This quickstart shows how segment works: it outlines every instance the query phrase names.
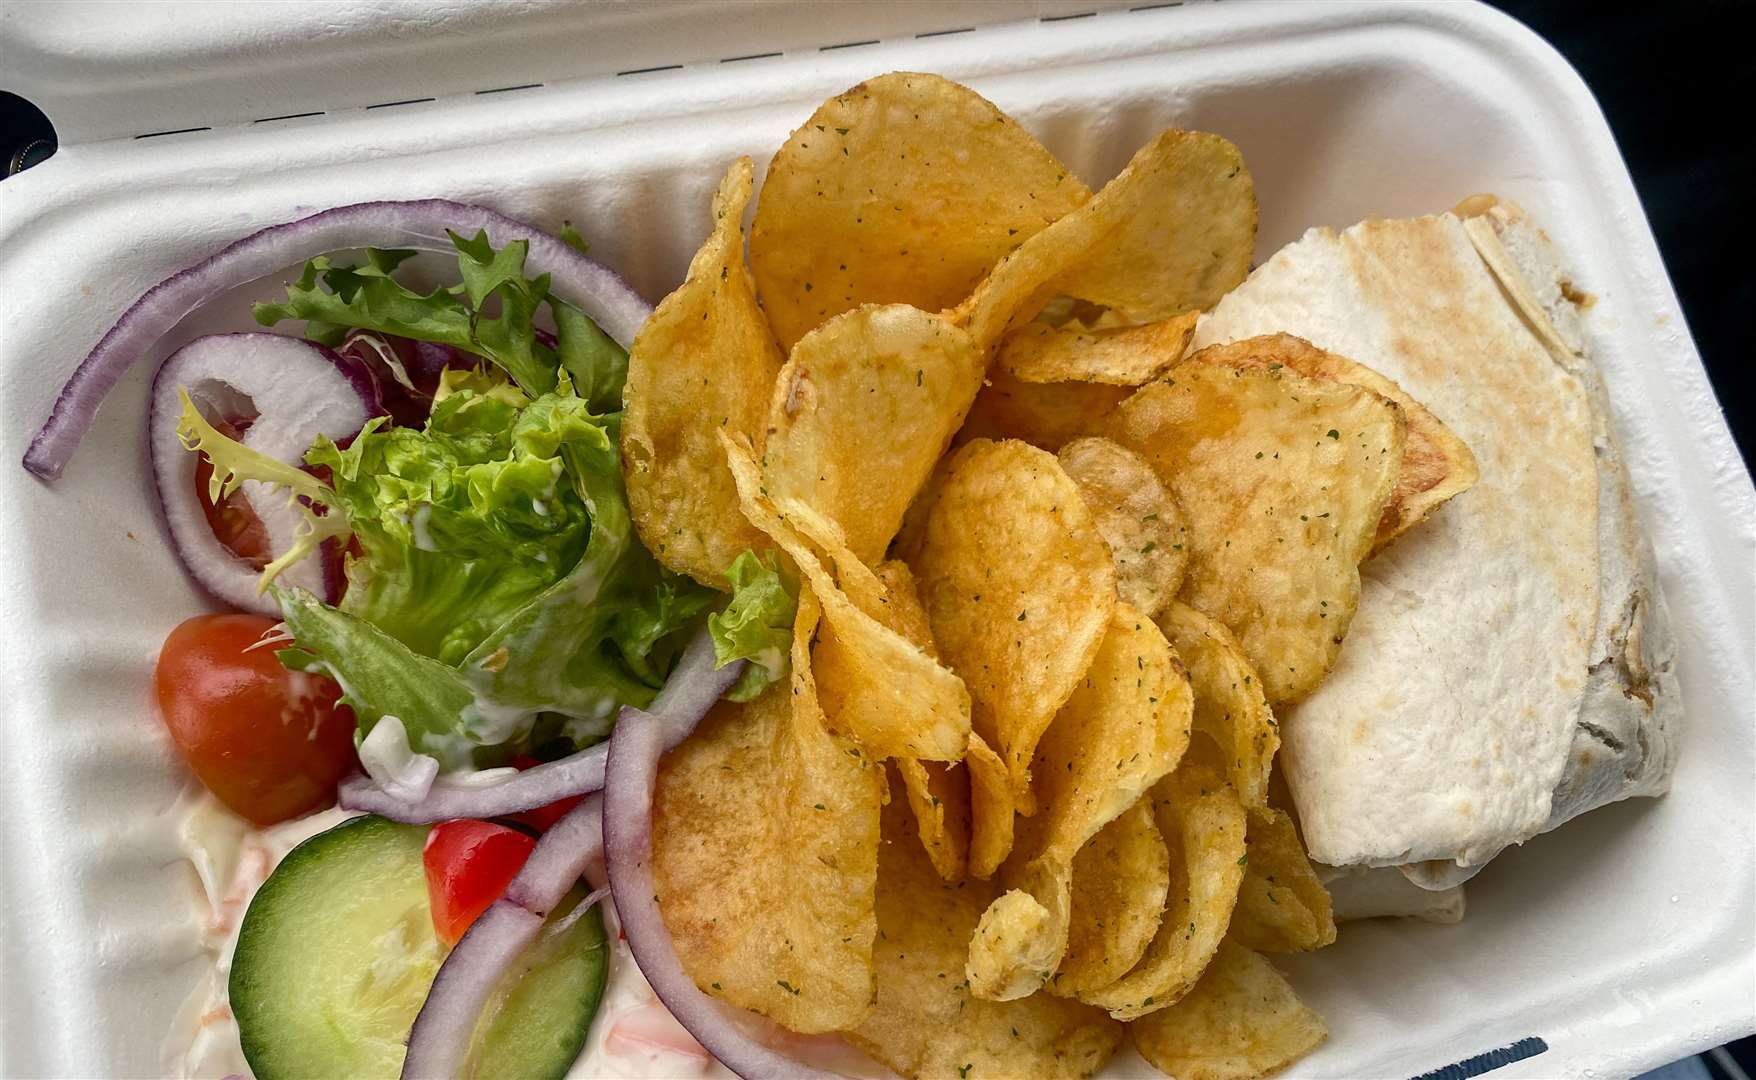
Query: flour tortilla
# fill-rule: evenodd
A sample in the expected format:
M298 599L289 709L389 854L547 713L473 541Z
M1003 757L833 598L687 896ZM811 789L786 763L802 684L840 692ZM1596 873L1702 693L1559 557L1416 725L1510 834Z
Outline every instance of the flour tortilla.
M1598 373L1585 354L1578 313L1546 238L1516 208L1489 198L1470 201L1465 214L1363 223L1341 233L1316 228L1272 258L1201 321L1192 348L1284 330L1395 379L1468 444L1480 464L1480 481L1362 567L1362 602L1337 666L1324 684L1283 719L1283 758L1312 858L1335 866L1401 866L1408 879L1431 890L1456 886L1498 853L1589 809L1632 795L1659 795L1669 786L1679 708L1668 622L1611 432Z

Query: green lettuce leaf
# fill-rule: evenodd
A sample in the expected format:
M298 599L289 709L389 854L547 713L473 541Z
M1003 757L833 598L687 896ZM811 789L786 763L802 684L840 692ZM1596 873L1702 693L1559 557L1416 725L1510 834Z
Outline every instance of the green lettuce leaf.
M446 371L426 429L385 428L363 433L345 450L323 439L307 455L308 464L329 467L336 501L352 525L361 554L349 562L345 609L396 638L416 652L448 664L459 663L514 611L565 576L585 552L590 528L586 508L564 479L566 465L551 442L535 435L539 414L522 392L493 372Z
M188 405L184 441L216 461L216 484L255 479L281 485L305 512L310 537L272 567L264 580L329 537L351 537L347 591L339 609L297 589L274 592L296 646L279 654L289 667L334 675L359 716L361 738L388 716L400 723L412 752L433 756L447 770L486 766L561 739L579 747L604 738L621 706L650 704L687 639L721 595L661 568L634 536L616 450L628 355L584 314L551 296L547 276L526 277L526 242L495 249L481 232L471 239L453 233L459 283L423 293L405 286L395 275L413 252L370 249L356 266L311 259L282 302L256 305L258 322L304 319L308 337L335 345L353 328L450 345L489 363L443 372L424 427L397 427L374 421L344 447L322 438L305 456L316 475L254 454L216 431ZM794 597L753 555L725 633L739 654L763 657L748 680L770 680L783 672ZM545 310L557 329L551 346L535 325Z
M412 747L454 767L470 753L478 764L557 736L582 746L603 738L622 704L647 705L660 687L687 635L718 594L662 569L633 535L616 449L620 414L595 414L564 372L555 392L531 399L495 371L446 371L425 429L372 428L343 448L322 439L306 457L309 464L328 468L333 488L325 498L351 522L360 553L348 561L349 586L340 611L286 617L298 646L368 701L361 727L387 713L402 721ZM410 702L410 686L441 685L453 711L441 717Z
M442 287L424 295L399 284L381 265L395 266L401 259L385 257L394 254L368 249L368 264L361 266L334 265L327 255L308 260L296 282L287 285L285 302L253 304L253 316L262 326L272 326L284 319L308 320L307 336L325 345L338 346L349 329L371 329L404 337L438 342L481 354L471 336L471 308Z
M797 607L798 585L783 576L779 562L772 554L766 563L751 550L745 550L732 563L725 573L734 590L727 607L709 617L709 628L713 639L718 667L742 658L750 663L728 694L733 700L748 701L787 673L794 617Z
M435 757L446 771L491 764L476 758L477 747L504 741L489 738L496 733L482 717L469 687L454 668L420 655L367 622L325 604L306 590L275 586L272 591L298 647L280 650L277 655L289 669L325 674L335 679L343 691L342 701L354 709L361 739L385 716L398 717L408 733L412 749Z
M628 360L627 352L581 312L565 304L551 304L555 324L559 362L571 380L577 394L595 410L607 412L620 409L623 386L626 380Z
M581 311L550 295L548 277L526 278L524 271L529 242L518 239L496 250L480 230L472 239L448 232L457 253L460 284L421 294L395 279L395 272L412 251L367 249L365 263L339 266L326 255L307 261L298 280L286 286L284 302L254 304L253 315L265 327L287 319L305 320L307 338L334 347L352 330L359 329L445 344L484 358L507 372L521 389L534 396L555 390L562 369L572 376L580 396L602 411L617 406L626 369L626 354ZM535 319L546 304L556 327L556 347L552 348L537 335Z
M565 472L591 523L584 554L568 574L505 620L462 661L462 671L487 709L529 715L548 711L567 717L561 733L577 744L602 737L620 704L646 705L660 687L685 634L717 596L711 591L661 569L634 537L621 480L614 421L591 414L583 399L551 394L532 403L520 418L524 437L533 447L553 450L565 464Z

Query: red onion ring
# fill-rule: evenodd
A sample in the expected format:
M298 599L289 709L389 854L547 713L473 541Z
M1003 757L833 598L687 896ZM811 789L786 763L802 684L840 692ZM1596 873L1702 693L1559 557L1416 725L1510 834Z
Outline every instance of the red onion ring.
M606 866L621 930L639 968L667 1009L704 1048L744 1080L820 1080L834 1076L787 1057L757 1041L738 1026L734 1011L699 990L679 960L659 909L651 866L653 806L658 766L664 752L688 735L706 709L696 714L660 714L653 723L617 724L610 737L603 810Z
M545 832L520 871L508 885L505 900L546 916L577 880L583 877L596 889L604 885L601 795L594 794L587 797Z
M411 1030L401 1075L406 1080L453 1080L462 1075L471 1037L484 1006L505 973L539 934L544 917L503 899L495 901L474 921L442 963Z
M530 242L525 271L532 277L550 274L552 294L589 314L602 330L626 349L651 307L616 274L571 246L529 224L479 206L440 199L401 202L368 202L339 207L256 232L150 288L124 313L80 363L56 399L50 416L32 440L22 461L26 469L47 482L58 478L94 421L100 403L135 362L200 304L225 290L291 267L319 254L371 246L455 253L445 230L468 234L485 229L496 247L521 238Z
M406 824L424 824L456 819L506 816L542 807L567 797L599 791L604 787L608 743L600 743L569 756L533 767L494 783L449 785L441 778L422 799L409 801L390 794L363 772L348 776L338 786L338 804L344 809L370 812ZM635 716L644 724L654 717L691 717L686 728L668 736L667 749L681 741L736 677L732 669L742 670L740 663L715 671L711 639L705 630L692 639L667 682L646 711L625 707L617 725Z
M259 572L219 542L208 522L195 488L196 456L185 449L176 431L182 408L179 390L186 390L198 406L207 405L221 411L249 409L256 417L242 438L243 445L296 468L319 435L342 441L354 435L379 408L371 386L331 351L295 337L259 332L203 336L178 349L159 369L149 394L148 445L160 511L173 551L191 577L214 597L236 608L279 617L278 606L258 589ZM257 482L246 482L240 492L266 528L275 556L289 549L302 519L284 491L270 491ZM340 594L339 560L332 549L286 569L281 579L336 603Z
M449 784L442 778L434 783L425 797L409 802L385 791L363 772L345 778L338 787L338 804L345 809L369 812L406 824L424 824L456 819L505 816L538 808L570 796L602 790L608 744L600 743L564 758L538 765L497 782L472 785Z
M460 1075L477 1020L493 989L540 930L544 918L604 850L601 800L589 797L546 832L504 894L474 922L442 964L411 1030L402 1075L405 1079L450 1078ZM741 661L716 670L711 635L704 627L691 641L666 684L654 701L651 713L625 706L614 728L646 731L658 748L653 757L654 774L658 755L686 736L741 673Z
M442 963L411 1030L402 1073L405 1078L449 1080L462 1074L472 1033L485 1004L500 980L537 936L546 917L602 854L601 801L595 797L583 801L543 835L503 896L488 907L468 929ZM603 892L593 892L570 915L578 915L602 898Z

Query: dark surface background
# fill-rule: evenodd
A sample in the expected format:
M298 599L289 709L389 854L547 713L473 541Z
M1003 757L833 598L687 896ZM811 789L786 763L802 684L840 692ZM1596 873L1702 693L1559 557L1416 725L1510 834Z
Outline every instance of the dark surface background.
M1750 248L1751 197L1756 194L1756 156L1752 148L1750 104L1756 97L1756 52L1745 27L1756 7L1747 0L1658 0L1641 4L1579 0L1497 0L1496 5L1543 35L1575 66L1598 98L1630 169L1696 342L1747 464L1756 445L1756 422L1750 392L1751 319L1756 318L1756 251ZM29 104L0 90L0 164L34 139L54 137L46 120ZM1727 1048L1746 1073L1756 1074L1756 1039L1746 1039ZM1722 1061L1709 1060L1709 1068L1726 1080L1739 1080Z
M1751 149L1749 103L1756 98L1756 57L1747 28L1756 7L1747 0L1659 0L1639 3L1568 0L1497 0L1497 5L1551 42L1577 69L1598 98L1632 174L1689 326L1747 464L1756 445L1756 420L1750 402L1751 319L1756 317L1756 254L1747 247L1751 239L1749 199L1756 191L1756 158Z

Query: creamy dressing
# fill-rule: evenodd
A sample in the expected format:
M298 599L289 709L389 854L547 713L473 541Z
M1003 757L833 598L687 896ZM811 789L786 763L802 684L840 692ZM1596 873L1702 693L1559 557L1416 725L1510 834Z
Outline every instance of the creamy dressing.
M364 738L358 740L357 753L363 769L387 794L408 802L418 802L428 794L438 773L439 764L436 758L412 750L404 725L398 717L387 714L379 719Z
M442 549L433 539L430 532L430 520L432 512L432 504L423 502L415 511L410 522L411 534L416 548L423 551L436 552Z
M211 963L178 1012L161 1051L161 1072L168 1077L207 1080L250 1075L226 994L239 926L252 896L284 856L304 840L356 815L335 808L266 829L256 829L224 808L204 790L188 800L178 825L180 847L194 868L202 889L196 900L201 943ZM571 1080L668 1078L725 1080L734 1076L710 1057L659 1002L640 973L618 931L612 909L605 905L611 945L608 982L584 1050L568 1074ZM796 1038L802 1050L835 1040Z
M239 1044L238 1031L229 1006L227 986L238 929L251 898L279 861L302 841L355 815L335 808L266 829L257 829L225 808L204 789L188 799L178 827L179 845L193 866L201 886L196 900L200 942L212 963L177 1014L160 1054L165 1076L213 1078L250 1074Z

